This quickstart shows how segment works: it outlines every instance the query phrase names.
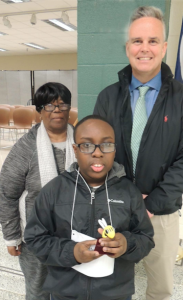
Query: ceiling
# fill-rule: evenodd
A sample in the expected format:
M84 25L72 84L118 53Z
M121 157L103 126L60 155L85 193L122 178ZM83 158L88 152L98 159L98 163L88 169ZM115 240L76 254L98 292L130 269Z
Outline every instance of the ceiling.
M22 15L10 16L8 18L11 23L12 29L4 26L2 17L0 17L0 32L6 33L8 35L0 36L0 47L9 51L5 52L0 52L0 56L19 55L51 54L66 53L77 53L77 31L72 31L72 32L60 30L42 21L42 20L54 18L61 18L61 11L65 8L72 8L77 7L77 0L32 0L31 2L7 4L0 0L0 15L5 14L22 13ZM36 14L37 20L36 26L30 23L31 13L41 10L48 10L55 9L55 12L45 12ZM77 10L71 10L67 12L69 16L70 23L77 26ZM21 44L23 43L35 43L48 49L43 50L37 50ZM30 12L30 14L23 14L23 12Z

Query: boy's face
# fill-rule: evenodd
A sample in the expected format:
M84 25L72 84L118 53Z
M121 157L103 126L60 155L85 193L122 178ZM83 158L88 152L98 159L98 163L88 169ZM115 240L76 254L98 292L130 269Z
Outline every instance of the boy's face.
M78 164L80 168L80 172L86 181L90 186L95 186L102 185L105 181L106 175L112 167L114 160L115 155L115 151L108 153L102 153L98 146L93 153L82 153L77 145L73 145L75 155L78 161ZM90 119L81 124L77 129L76 134L76 144L87 143L97 144L106 143L115 143L115 138L113 129L110 125L103 121L94 119L94 120Z

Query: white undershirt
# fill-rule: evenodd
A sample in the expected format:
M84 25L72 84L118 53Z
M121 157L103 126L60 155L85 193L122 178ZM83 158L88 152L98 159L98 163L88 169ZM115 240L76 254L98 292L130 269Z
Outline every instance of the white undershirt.
M66 148L66 142L65 141L63 142L52 143L53 147L54 145L55 147L60 149L63 150Z

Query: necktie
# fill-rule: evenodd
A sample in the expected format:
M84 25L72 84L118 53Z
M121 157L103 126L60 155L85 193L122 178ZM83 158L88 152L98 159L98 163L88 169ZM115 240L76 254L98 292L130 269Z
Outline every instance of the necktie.
M148 86L143 86L138 88L139 90L140 95L137 101L134 113L133 120L132 132L131 139L131 146L133 162L133 173L135 176L136 165L139 149L140 144L143 132L147 122L147 116L145 102L145 95L147 92L149 88Z

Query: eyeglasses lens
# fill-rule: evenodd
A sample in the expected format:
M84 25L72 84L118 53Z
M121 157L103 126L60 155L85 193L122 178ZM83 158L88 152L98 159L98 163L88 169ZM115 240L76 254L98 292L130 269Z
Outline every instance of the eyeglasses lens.
M99 145L99 147L101 151L101 152L105 153L109 153L115 151L115 144L113 143L103 143ZM80 144L80 151L84 153L92 153L94 152L96 147L95 148L95 144L89 143L84 143Z
M45 105L44 108L46 111L50 112L54 111L56 107L58 107L60 111L64 111L68 110L70 106L67 104L60 104L57 106L54 105L50 103L50 104Z
M94 151L95 147L95 145L90 143L82 143L84 144L80 144L80 151L84 153L92 153Z
M114 151L115 149L115 144L111 143L102 143L101 145L100 143L100 148L103 153L109 153Z

